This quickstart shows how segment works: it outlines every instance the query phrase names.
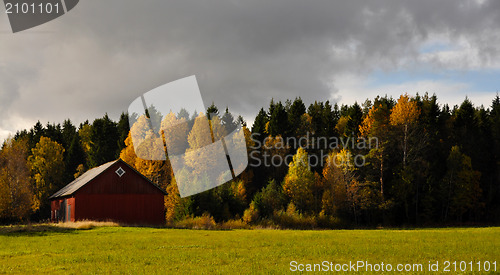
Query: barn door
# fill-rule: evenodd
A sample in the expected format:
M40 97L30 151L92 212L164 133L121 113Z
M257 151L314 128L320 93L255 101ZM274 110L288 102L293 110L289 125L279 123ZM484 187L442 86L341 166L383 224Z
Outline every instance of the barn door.
M67 210L67 221L70 222L71 220L71 205L69 204L68 203L66 208Z
M67 199L64 199L61 204L60 210L60 214L61 220L66 222L71 221L71 206L68 201Z
M64 222L65 220L66 222L67 212L66 208L67 204L67 200L65 198L60 205L59 218L59 220Z

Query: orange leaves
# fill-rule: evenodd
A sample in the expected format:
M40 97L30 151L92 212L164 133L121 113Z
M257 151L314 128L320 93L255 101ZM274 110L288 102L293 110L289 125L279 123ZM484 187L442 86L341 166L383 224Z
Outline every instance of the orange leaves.
M362 124L359 127L360 135L365 137L370 135L371 130L375 121L374 117L375 107L374 105L370 110L368 114L363 120Z
M390 120L391 125L408 125L416 122L419 116L420 112L416 102L411 100L408 94L400 96L397 103L392 110Z

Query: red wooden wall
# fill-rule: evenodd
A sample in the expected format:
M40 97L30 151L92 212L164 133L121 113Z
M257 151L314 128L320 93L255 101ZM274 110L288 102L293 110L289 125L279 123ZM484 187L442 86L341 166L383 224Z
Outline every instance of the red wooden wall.
M164 208L164 193L145 179L145 178L120 161L118 161L73 194L74 198L71 208L71 220L84 220L113 221L125 224L136 225L162 225L165 223ZM57 208L63 199L52 200L52 211ZM115 172L120 166L126 173L120 178Z
M163 195L151 194L94 194L90 195L84 194L80 194L76 196L77 203L76 212L77 219L82 220L84 219L102 221L111 220L122 223L134 225L162 225L165 221L165 217L163 212L164 206L164 202Z

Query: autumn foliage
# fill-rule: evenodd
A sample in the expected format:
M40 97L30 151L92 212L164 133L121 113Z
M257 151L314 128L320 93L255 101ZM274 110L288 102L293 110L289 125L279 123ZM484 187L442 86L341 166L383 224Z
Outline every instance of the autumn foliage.
M129 116L123 113L117 123L106 116L74 127L68 119L62 125L37 123L32 129L21 131L4 142L0 151L0 222L39 220L48 218L48 196L87 170L119 157L167 192L165 199L166 222L171 225L187 226L205 221L209 224L218 223L279 228L291 227L302 228L365 226L450 224L465 223L479 224L500 222L500 97L496 97L488 107L476 107L467 99L459 106L439 105L436 96L403 94L396 100L387 96L348 105L333 105L328 102L314 102L307 107L300 98L283 102L271 101L269 107L260 109L250 129L241 118L236 118L227 111L220 113L216 106L210 106L210 118L203 113L190 114L186 112L150 115L160 127L154 131L150 129L147 117L130 114L135 123L129 129ZM238 123L243 123L250 164L237 178L213 189L181 199L171 166L171 160L181 155L186 165L175 176L203 181L214 166L210 161L210 150L198 151L227 134ZM284 160L275 165L264 165L266 156ZM364 140L373 140L376 146L364 147L352 146ZM329 141L336 140L335 146L317 146L320 138ZM148 154L167 158L156 160L144 160ZM290 139L305 139L303 143L287 144Z

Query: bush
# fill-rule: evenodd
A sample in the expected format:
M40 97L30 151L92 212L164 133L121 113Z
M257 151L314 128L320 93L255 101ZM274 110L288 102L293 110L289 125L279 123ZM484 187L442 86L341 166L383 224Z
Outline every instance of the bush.
M253 201L250 205L250 207L244 211L243 220L245 223L250 224L255 222L259 217L259 211L256 209L255 204Z
M222 229L228 230L229 229L250 229L250 226L246 223L240 219L236 219L238 220L229 220L219 225L219 228Z
M214 229L216 228L216 224L212 216L210 216L207 212L200 217L188 217L180 221L174 222L173 226L177 228L202 229Z
M330 216L331 215L325 215L322 211L316 219L318 228L323 228L333 229L340 228L344 228L345 226L341 221L339 218Z
M258 211L261 217L266 217L270 218L275 211L283 210L286 205L286 200L285 196L282 191L282 188L274 179L270 181L268 185L255 195L253 202L255 203L255 207Z
M314 216L309 216L298 213L293 203L290 203L286 211L276 211L273 217L274 222L283 228L300 229L312 229L316 227L316 221Z

